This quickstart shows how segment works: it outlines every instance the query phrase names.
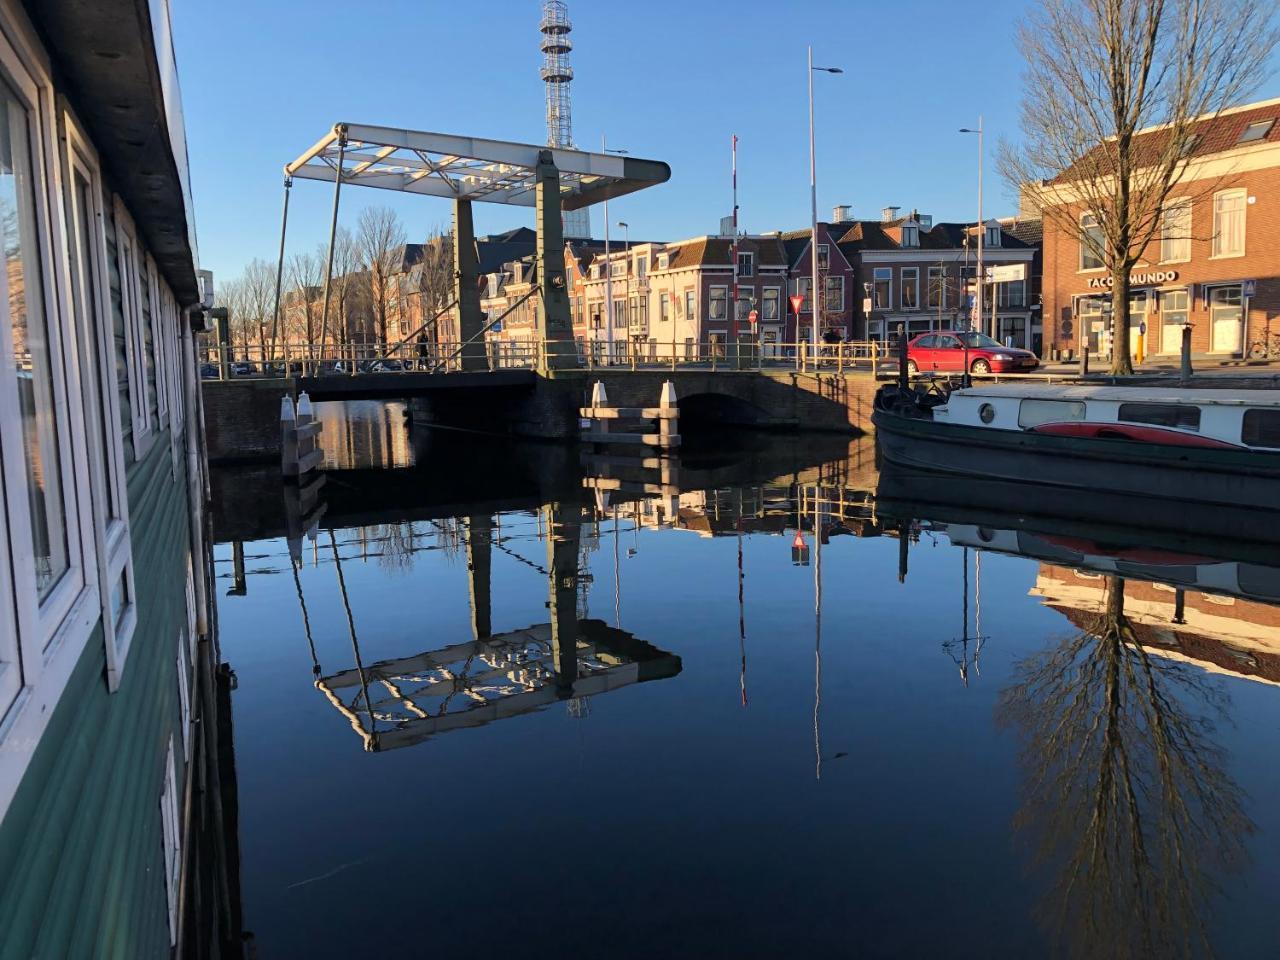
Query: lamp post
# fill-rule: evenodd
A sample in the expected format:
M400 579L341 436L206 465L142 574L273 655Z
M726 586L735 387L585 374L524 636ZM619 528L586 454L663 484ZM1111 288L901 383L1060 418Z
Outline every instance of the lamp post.
M816 167L813 78L815 72L824 72L834 74L844 73L841 67L815 67L813 63L812 46L808 46L808 88L811 205L811 255L812 345L816 363L819 335L819 271L816 192ZM797 329L797 340L799 340L799 329Z
M606 336L608 356L606 360L611 363L613 359L613 305L611 293L611 278L612 272L610 258L609 220L608 201L607 196L604 201L605 241L605 318ZM629 152L624 149L607 148L605 134L601 136L602 152L620 155L625 155Z
M628 349L631 349L630 343L631 337L630 329L631 321L631 266L629 254L629 223L620 220L617 225L624 230L624 248L626 260L626 278L624 317L627 321L627 337Z
M983 332L983 302L985 290L984 256L983 257L985 226L983 216L983 173L984 157L983 134L983 120L980 114L976 129L962 128L958 131L967 134L976 134L978 138L978 211L977 234L977 281L975 285L977 293L976 307L977 307L976 328L978 332Z

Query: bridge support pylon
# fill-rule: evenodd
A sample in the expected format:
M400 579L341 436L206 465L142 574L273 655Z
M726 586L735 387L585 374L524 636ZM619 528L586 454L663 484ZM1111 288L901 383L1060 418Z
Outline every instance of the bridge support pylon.
M491 566L492 520L490 516L470 516L467 522L467 541L466 546L470 593L471 619L473 638L477 640L488 638L491 634Z
M549 572L549 608L551 616L552 649L555 665L558 697L565 698L572 696L578 669L577 639L578 635L577 598L579 567L579 547L582 518L581 507L569 504L553 503L544 506L547 535L547 565Z
M459 339L461 343L461 367L463 371L488 370L486 343L481 333L484 323L480 304L479 271L471 200L455 200L453 209L455 295L459 319Z
M539 372L545 374L552 370L579 366L577 352L572 333L564 257L561 198L559 173L551 150L541 150L538 155L536 170L536 265L540 297L537 311L539 339L544 345L539 355Z

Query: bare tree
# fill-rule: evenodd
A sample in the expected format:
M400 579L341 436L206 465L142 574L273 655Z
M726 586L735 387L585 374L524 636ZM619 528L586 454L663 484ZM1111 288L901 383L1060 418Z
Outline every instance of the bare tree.
M387 322L388 304L399 265L397 261L406 240L405 230L394 210L387 207L370 207L362 211L356 227L356 250L366 275L378 340L383 344L387 343Z
M267 359L269 332L273 323L274 313L275 268L263 259L256 258L246 266L242 276L244 298L243 305L246 320L260 349L260 358Z
M324 276L327 249L322 242L314 252L295 254L288 263L289 282L292 288L289 294L290 307L297 307L296 318L293 309L284 311L282 321L285 327L284 334L286 341L293 340L308 344L318 344L322 308Z
M1165 204L1195 158L1192 134L1197 120L1211 117L1246 97L1262 79L1277 39L1274 0L1043 0L1018 31L1026 65L1020 144L1002 143L999 156L1001 170L1063 235L1073 239L1108 272L1113 316L1113 374L1131 373L1129 275L1159 231Z

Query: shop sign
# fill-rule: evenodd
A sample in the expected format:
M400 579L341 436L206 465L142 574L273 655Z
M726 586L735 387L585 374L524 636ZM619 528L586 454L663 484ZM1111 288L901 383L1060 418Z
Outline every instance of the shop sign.
M1177 270L1168 270L1142 273L1131 273L1129 280L1130 286L1140 286L1172 282L1176 281L1179 277ZM1088 280L1088 286L1094 289L1109 288L1113 286L1113 278L1108 277L1093 277Z

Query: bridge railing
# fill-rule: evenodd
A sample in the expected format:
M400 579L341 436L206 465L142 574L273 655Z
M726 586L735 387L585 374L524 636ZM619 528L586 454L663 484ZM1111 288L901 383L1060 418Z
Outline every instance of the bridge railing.
M714 371L792 369L803 372L850 372L860 369L875 373L893 360L877 341L849 341L832 343L728 341L713 337L705 340L688 339L665 341L654 339L582 340L570 341L580 367L591 369L628 370L663 370L696 369ZM231 347L209 346L202 351L200 377L225 380L408 373L437 373L461 370L464 344L457 342L407 343L386 344L372 341L322 345L309 343L253 344ZM484 363L489 370L534 369L564 349L565 342L533 339L493 340L483 343Z

